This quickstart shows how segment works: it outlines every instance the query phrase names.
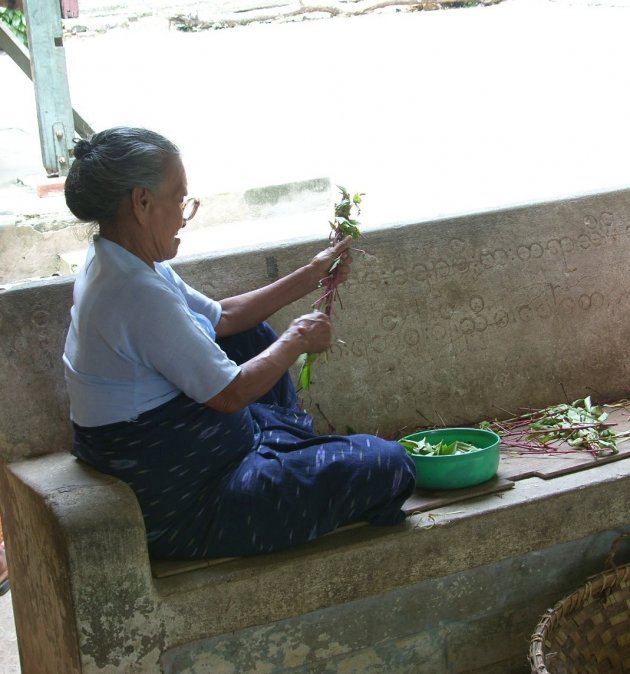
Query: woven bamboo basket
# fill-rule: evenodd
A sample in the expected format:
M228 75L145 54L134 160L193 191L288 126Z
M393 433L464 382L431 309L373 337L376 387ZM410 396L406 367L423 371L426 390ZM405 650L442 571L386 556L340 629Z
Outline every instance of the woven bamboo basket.
M608 570L590 578L581 588L561 600L542 617L530 641L529 659L532 674L619 674L630 673L630 564L618 567L614 565L614 555L620 539L630 535L624 533L613 544L605 565Z

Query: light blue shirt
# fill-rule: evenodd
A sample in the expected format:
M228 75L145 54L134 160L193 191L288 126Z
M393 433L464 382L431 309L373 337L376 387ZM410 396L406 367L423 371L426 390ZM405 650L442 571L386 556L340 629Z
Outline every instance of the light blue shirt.
M71 323L67 336L63 358L72 419L81 426L91 427L135 419L140 414L167 402L182 392L202 404L216 395L234 379L240 369L216 344L215 328L221 318L221 305L190 287L174 272L168 263L155 263L155 271L130 252L107 239L97 238L89 250L85 264L75 281Z

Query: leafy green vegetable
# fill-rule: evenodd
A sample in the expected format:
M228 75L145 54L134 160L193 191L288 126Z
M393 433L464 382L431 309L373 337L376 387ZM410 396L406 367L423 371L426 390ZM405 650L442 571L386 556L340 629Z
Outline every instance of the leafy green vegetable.
M352 196L344 187L337 186L341 194L341 199L334 207L334 219L329 222L332 231L329 238L332 247L350 235L353 239L357 239L361 236L358 227L360 223L352 217L353 208L359 213L363 194L357 192ZM337 269L342 261L341 255L332 263L325 278L321 281L320 285L324 290L323 295L313 304L313 308L322 311L330 318L334 301L339 298L337 289L339 284L337 276ZM302 354L298 360L300 367L298 380L302 390L309 390L311 382L311 367L316 358L316 354Z
M456 441L449 443L442 441L434 444L429 442L426 438L422 438L418 441L406 439L398 441L406 450L409 455L416 455L437 456L465 454L482 449L464 441Z
M583 399L579 399L570 404L561 404L538 410L505 421L483 422L478 426L494 431L502 437L502 445L506 448L515 448L525 452L539 452L558 451L558 445L564 441L573 449L590 451L594 456L599 456L618 453L617 441L622 435L611 430L611 424L607 423L608 415L601 406L594 405L589 396Z
M548 408L543 417L530 424L530 437L536 437L536 432L540 432L536 439L543 444L548 444L557 440L565 440L572 447L576 448L580 447L591 450L608 449L614 453L618 452L614 432L606 427L601 427L608 417L601 407L592 405L590 396L570 404L563 404Z
M317 354L313 353L305 353L300 355L297 362L300 366L300 370L298 379L300 387L306 391L310 387L311 375L311 366L317 358Z

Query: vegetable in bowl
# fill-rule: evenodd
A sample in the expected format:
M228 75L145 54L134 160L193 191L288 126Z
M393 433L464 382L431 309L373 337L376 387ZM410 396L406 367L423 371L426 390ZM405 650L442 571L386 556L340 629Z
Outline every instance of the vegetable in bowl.
M486 429L472 428L444 428L422 431L408 435L398 440L412 459L416 467L416 485L421 488L432 490L465 488L480 484L494 477L498 469L500 458L499 450L500 436L494 432Z
M413 455L434 456L443 455L452 455L463 454L480 450L481 448L464 441L456 440L450 443L442 440L436 443L431 443L425 437L418 440L403 439L398 442L406 449L408 454Z

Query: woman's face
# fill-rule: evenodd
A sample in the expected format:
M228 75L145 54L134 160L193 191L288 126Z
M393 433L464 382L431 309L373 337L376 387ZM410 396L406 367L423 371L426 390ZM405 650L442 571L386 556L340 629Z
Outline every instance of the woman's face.
M154 193L153 212L148 235L153 261L159 262L176 257L180 241L176 235L185 224L182 215L182 205L187 194L187 180L185 170L180 158L173 158L168 161L163 180L158 191Z

